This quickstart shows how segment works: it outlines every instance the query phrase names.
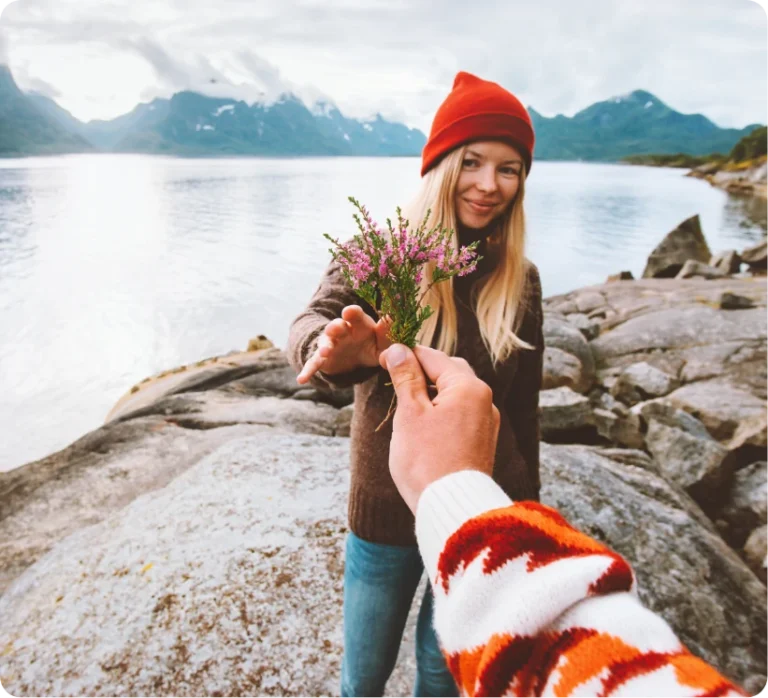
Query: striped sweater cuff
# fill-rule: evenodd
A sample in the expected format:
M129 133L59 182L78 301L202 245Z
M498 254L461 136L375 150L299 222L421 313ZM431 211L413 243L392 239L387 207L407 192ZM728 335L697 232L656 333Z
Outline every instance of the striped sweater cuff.
M416 534L421 555L430 578L434 582L437 575L439 557L448 539L467 521L489 510L505 507L513 502L491 477L477 470L463 470L445 476L430 484L421 495L418 502L416 516Z

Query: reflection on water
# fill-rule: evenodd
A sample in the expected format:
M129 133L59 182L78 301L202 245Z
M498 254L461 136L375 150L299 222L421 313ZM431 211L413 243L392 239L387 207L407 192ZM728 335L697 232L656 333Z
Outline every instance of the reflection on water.
M419 159L346 158L190 160L143 156L94 155L0 161L0 424L11 425L0 444L0 470L13 467L61 447L99 424L112 405L129 386L155 372L244 346L250 337L263 333L283 345L291 318L302 308L316 287L329 255L323 232L345 237L355 232L347 196L356 195L381 220L409 201L419 183ZM545 295L562 293L627 268L640 275L647 256L663 235L684 219L698 212L712 251L746 246L761 238L766 224L765 203L731 197L701 181L684 177L680 171L653 168L538 162L527 186L528 254L540 267Z

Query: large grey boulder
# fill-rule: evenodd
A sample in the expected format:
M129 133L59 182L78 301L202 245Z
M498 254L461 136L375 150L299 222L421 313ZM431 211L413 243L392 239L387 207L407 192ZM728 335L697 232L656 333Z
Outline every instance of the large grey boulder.
M595 363L590 346L582 332L563 317L544 312L543 331L546 347L560 350L576 357L581 365L579 386L585 391L594 383L595 375Z
M584 374L582 364L576 356L555 347L546 346L544 351L543 362L542 389L546 390L566 386L578 392L584 392L589 389L592 380Z
M613 396L628 405L632 405L642 401L659 397L666 395L679 386L679 382L676 378L645 362L638 362L625 368L619 376L610 391Z
M693 499L708 512L713 511L722 501L728 490L733 472L733 463L729 456L729 451L710 437L703 438L652 419L649 424L646 436L646 446L658 465L659 471L663 477L688 492Z
M739 557L728 547L702 512L682 491L648 470L614 462L585 446L548 446L542 445L542 501L556 508L577 527L606 542L631 562L637 575L640 598L668 621L685 644L732 679L742 684L763 686L766 672L766 601L765 588Z
M161 490L146 494L98 524L69 535L29 569L0 597L0 633L5 644L0 663L4 688L16 695L337 695L341 647L341 598L346 508L348 440L316 436L273 434L227 442ZM667 619L684 643L731 678L742 683L765 673L765 593L758 579L724 543L688 496L647 470L617 462L586 447L555 447L544 444L541 451L542 497L580 528L606 542L635 565L641 599ZM398 664L386 695L409 695L413 672L412 619Z
M744 422L752 421L756 423L764 417L766 408L765 402L750 392L719 379L688 384L669 394L665 399L671 404L688 412L703 422L710 434L720 441L726 441L732 438Z
M227 441L273 429L287 432L332 435L349 428L325 395L303 396L283 353L275 349L206 360L188 370L168 372L164 379L141 383L141 389L125 396L111 413L111 421L60 452L0 475L0 592L28 566L60 539L83 526L94 524L146 492L160 488Z
M664 278L676 276L687 260L695 260L706 264L711 259L712 255L702 232L699 216L695 215L684 221L666 236L653 251L648 259L646 267L643 273L643 278Z
M228 442L159 492L144 495L100 524L71 535L23 575L0 600L0 629L6 650L1 662L4 686L17 695L337 695L341 641L341 590L348 473L348 440L276 434Z
M661 398L636 404L631 409L631 413L637 415L641 420L646 429L652 420L676 429L681 430L698 438L707 440L712 438L702 422L686 412L678 408Z
M579 394L567 387L561 387L556 389L544 390L540 393L539 405L540 409L540 424L541 438L545 441L552 443L570 442L574 440L578 442L595 433L594 421L589 399Z

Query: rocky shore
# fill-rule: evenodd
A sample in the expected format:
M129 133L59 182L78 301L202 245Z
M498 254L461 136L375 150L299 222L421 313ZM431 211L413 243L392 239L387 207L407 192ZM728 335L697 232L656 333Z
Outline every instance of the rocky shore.
M768 163L765 156L753 160L735 164L731 163L714 162L705 164L692 169L687 176L704 179L714 186L736 195L756 196L765 199L768 195L767 179Z
M13 695L337 695L341 644L341 582L346 516L348 437L352 392L324 393L298 385L283 352L261 337L249 351L211 359L142 382L119 401L106 424L58 453L0 476L0 682ZM665 617L689 647L755 694L766 684L766 247L711 253L694 216L669 234L650 256L643 280L628 274L545 301L545 373L541 404L543 501L560 509L572 522L624 554L636 568L642 600ZM409 695L413 675L413 622L386 694Z

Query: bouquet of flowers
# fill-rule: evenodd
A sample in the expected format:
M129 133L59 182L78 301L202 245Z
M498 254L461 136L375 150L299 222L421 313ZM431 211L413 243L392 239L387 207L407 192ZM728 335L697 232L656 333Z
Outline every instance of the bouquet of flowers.
M326 233L325 237L335 246L330 251L346 279L359 296L374 308L380 318L386 318L390 324L389 337L393 343L402 343L414 349L421 326L433 311L428 305L422 305L425 296L434 285L456 276L463 276L474 271L480 258L476 255L477 242L456 249L452 243L453 230L439 227L427 229L430 210L416 230L411 230L409 221L404 219L400 208L396 208L397 222L396 226L387 218L387 230L382 230L372 218L368 210L353 197L348 198L358 212L353 215L360 232L344 245ZM429 283L422 292L422 283L427 262L435 262Z

